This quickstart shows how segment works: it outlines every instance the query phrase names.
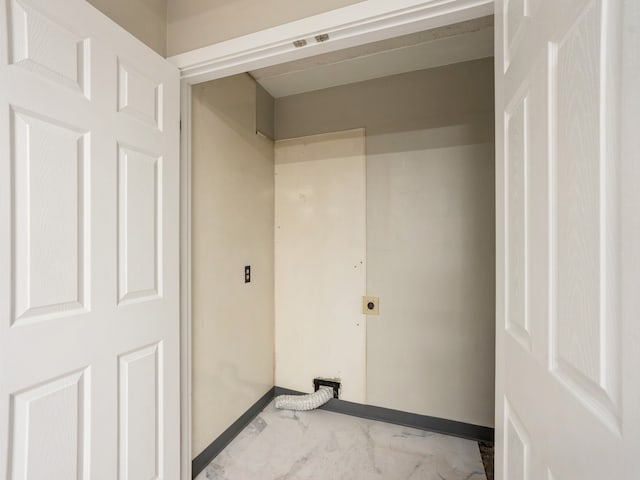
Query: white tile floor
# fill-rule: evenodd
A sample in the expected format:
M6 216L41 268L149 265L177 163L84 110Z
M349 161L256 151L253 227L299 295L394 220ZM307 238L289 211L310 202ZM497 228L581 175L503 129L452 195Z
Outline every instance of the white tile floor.
M401 480L486 480L480 453L476 442L405 427L318 410L307 412L295 412L275 409L272 401L195 480L292 480L296 479Z

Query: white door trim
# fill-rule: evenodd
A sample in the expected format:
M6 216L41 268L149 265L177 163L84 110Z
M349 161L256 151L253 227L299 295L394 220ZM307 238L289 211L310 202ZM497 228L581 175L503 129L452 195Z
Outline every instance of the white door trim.
M493 14L493 0L393 0L368 0L356 4L197 49L167 58L180 69L182 78L191 84L195 84L289 61L385 39L413 33L454 23ZM329 40L317 42L315 36L328 33ZM294 41L307 41L304 47L294 47Z
M493 14L494 0L394 0L369 0L198 49L168 58L180 69L181 77L181 233L181 294L181 446L181 480L191 480L191 378L191 205L191 86L200 83L319 54L408 34ZM316 42L315 35L329 34L329 41ZM293 41L306 39L306 47L294 47Z
M180 360L180 368L181 436L181 480L192 480L192 463L191 443L192 423L191 408L192 390L191 337L192 333L191 298L191 187L191 104L192 92L191 85L183 79L180 86L180 226L180 347L181 351Z

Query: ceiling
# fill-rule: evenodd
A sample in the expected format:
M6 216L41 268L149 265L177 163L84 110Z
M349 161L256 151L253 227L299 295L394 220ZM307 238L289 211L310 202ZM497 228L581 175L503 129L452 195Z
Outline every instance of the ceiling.
M430 30L307 58L249 72L274 98L282 97L382 77L493 56L493 16L488 16Z

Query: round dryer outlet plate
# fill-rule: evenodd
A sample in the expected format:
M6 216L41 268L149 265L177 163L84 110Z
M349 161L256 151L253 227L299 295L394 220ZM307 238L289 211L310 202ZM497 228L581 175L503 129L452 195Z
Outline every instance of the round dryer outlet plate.
M362 296L362 313L366 315L379 315L379 297L371 296Z

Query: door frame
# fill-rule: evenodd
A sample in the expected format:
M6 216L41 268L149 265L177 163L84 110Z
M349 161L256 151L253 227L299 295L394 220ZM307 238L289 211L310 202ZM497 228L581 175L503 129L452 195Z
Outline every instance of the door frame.
M385 0L369 0L194 50L167 58L179 68L181 77L180 228L180 298L181 400L181 480L192 480L191 463L191 404L192 390L191 339L192 331L191 294L191 169L192 154L191 143L191 87L197 84L257 69L347 48L418 32L494 14L494 0L397 0L392 3ZM329 34L329 40L316 40L316 35ZM297 48L293 43L300 40L306 41L306 45Z

